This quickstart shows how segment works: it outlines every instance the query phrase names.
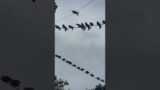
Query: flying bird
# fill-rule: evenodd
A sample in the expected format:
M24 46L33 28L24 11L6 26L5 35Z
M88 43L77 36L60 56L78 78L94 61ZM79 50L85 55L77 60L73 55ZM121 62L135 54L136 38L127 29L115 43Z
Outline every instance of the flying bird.
M73 26L69 25L68 26L69 28L73 30L75 28Z
M59 29L60 32L61 28L61 27L57 25L55 25L55 28Z
M85 25L88 29L89 31L91 29L90 25L86 22L85 21Z
M97 21L97 25L101 30L102 24L101 26L100 22Z
M63 23L62 28L65 29L66 32L68 28L67 28Z
M92 22L90 22L90 26L94 26L94 23Z
M77 15L78 17L79 13L79 12L75 10L72 10L72 13Z

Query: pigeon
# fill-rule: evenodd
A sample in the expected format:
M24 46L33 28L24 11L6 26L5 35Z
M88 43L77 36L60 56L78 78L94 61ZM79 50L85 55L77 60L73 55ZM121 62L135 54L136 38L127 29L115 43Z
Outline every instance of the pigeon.
M92 74L89 75L92 77L94 77L94 75Z
M56 57L60 59L61 57L62 56L56 55Z
M100 78L98 77L95 79L100 80Z
M68 28L63 24L62 26L64 30L65 29L66 32Z
M61 27L57 25L55 25L55 28L59 29L60 32L61 28Z
M67 26L73 30L75 28L73 26L69 25Z
M82 30L85 30L86 28L84 24L82 22L81 25Z
M79 12L75 10L72 10L72 13L77 15L78 17L79 13Z
M84 72L87 74L90 72L88 71Z
M99 29L101 29L102 25L97 21L97 26L98 24Z
M64 61L67 59L63 58L61 59Z
M101 81L102 82L104 82L103 78Z
M93 26L94 26L93 22L90 22L90 25Z
M88 29L89 31L91 29L90 25L86 22L85 21L85 25Z
M78 67L76 68L80 70L82 68Z
M84 68L81 68L81 71L84 71Z
M76 67L76 65L74 64L71 66Z
M104 19L102 22L102 25L106 23Z
M81 24L75 24L79 27L77 28L82 28Z

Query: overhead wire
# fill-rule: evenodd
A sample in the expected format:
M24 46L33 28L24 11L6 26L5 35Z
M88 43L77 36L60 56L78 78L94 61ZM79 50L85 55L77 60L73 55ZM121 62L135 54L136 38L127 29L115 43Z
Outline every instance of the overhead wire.
M82 6L77 10L78 12L86 7L94 1L96 0L91 0ZM58 22L65 19L66 18L70 17L70 16L74 15L73 12L72 14L68 14L56 20L56 22Z

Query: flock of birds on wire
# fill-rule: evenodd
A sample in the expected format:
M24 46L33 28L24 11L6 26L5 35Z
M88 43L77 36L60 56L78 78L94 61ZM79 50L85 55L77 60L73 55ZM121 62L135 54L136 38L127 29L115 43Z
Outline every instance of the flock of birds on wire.
M64 58L62 58L62 56L56 54L55 57L58 57L56 58L60 59L70 65L79 70L83 72L83 71L87 74L91 76L93 78L95 78L100 81L104 83L104 80L99 77L97 77L93 74L91 73L87 70L85 70L85 69L80 67L68 60Z
M67 31L69 29L74 30L75 28L79 28L84 31L87 30L92 30L90 29L94 26L98 26L100 30L104 24L105 26L105 20L100 21L102 22L97 21L95 25L93 22L86 23L88 22L80 23L81 24L77 23L76 26L68 25L61 24L63 25L59 26L61 25L55 25L55 28L59 30L60 32L62 28L63 29L65 30L63 31Z
M2 75L4 76L1 76L1 81L2 81L7 84L8 84L17 90L20 90L20 84L21 82L20 81L16 79L12 79L12 78L6 75ZM23 88L23 90L34 90L34 89L30 87L27 87Z

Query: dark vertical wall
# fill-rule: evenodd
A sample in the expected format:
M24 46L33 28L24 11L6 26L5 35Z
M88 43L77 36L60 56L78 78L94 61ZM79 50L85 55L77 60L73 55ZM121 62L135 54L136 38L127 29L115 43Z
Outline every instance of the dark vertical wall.
M159 4L160 2L156 0L108 0L108 6L110 11L107 11L111 17L111 22L108 23L109 27L107 35L108 39L106 39L112 41L107 45L109 51L107 59L108 59L109 67L109 79L111 83L109 85L111 86L110 90L158 90L160 89L159 85L160 77L159 68L160 70L160 15L159 8L160 8ZM107 15L107 19L109 19L108 17ZM108 42L110 41L105 41Z
M8 75L12 77L13 78L18 79L22 82L22 86L27 87L32 87L36 89L34 90L53 90L53 61L51 57L51 52L53 53L52 45L53 45L52 41L53 39L51 35L51 28L53 25L53 13L48 13L55 10L52 10L53 6L53 1L51 0L35 0L36 2L34 3L30 0L0 0L0 54L0 76L3 75ZM0 81L0 90L12 90L10 86L6 84L5 84Z

